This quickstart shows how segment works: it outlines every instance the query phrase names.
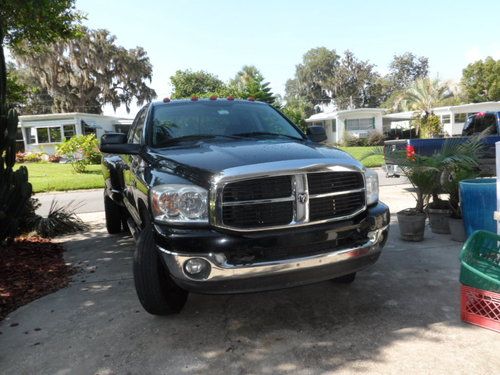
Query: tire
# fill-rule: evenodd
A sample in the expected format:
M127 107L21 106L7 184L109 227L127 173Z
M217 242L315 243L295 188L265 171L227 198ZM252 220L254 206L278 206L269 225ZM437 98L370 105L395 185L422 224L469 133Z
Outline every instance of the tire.
M350 284L355 281L356 273L357 272L355 272L343 276L332 279L333 282L337 283L346 284Z
M170 315L180 312L187 300L188 292L182 289L173 282L162 260L154 242L153 233L150 224L146 224L139 237L134 255L133 268L134 281L136 290L140 303L147 312L154 315Z
M109 234L116 234L122 232L122 208L117 204L104 192L104 203L106 224L106 228Z

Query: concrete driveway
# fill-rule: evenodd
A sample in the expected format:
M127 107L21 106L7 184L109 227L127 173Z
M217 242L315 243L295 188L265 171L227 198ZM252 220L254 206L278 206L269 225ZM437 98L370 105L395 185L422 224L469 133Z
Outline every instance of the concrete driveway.
M458 256L461 245L450 241L448 236L426 233L427 239L422 243L399 242L397 223L392 223L390 239L378 263L369 269L359 273L353 285L338 285L328 282L293 289L246 295L224 296L191 295L182 313L172 317L154 317L143 311L136 297L131 272L133 242L129 237L107 235L100 219L89 233L68 237L67 260L81 269L69 287L35 301L17 310L0 324L0 374L288 374L371 373L396 374L406 373L497 374L500 367L500 334L462 323L460 319L458 274L459 268Z

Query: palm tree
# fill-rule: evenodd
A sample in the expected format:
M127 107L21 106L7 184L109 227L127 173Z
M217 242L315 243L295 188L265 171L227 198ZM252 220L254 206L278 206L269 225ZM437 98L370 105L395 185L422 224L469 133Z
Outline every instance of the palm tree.
M451 91L449 83L445 82L441 82L437 79L431 79L426 77L418 79L410 86L404 94L404 99L409 110L417 111L428 115L432 112L432 108L440 105L442 101L453 95Z
M439 119L431 113L433 108L444 104L449 98L453 97L455 93L450 82L442 82L437 79L432 79L425 77L414 81L412 85L398 96L394 102L394 109L398 109L404 111L414 111L414 122L417 133L419 133L422 126L430 125L431 129L425 132L431 135L439 131L436 127L440 128Z

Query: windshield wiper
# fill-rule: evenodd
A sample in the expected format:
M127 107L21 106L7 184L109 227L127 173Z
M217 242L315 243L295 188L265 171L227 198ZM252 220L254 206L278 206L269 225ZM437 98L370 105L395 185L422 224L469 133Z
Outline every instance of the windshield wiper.
M295 140L299 140L303 141L305 139L301 138L292 136L285 134L269 132L249 132L245 133L238 133L233 135L236 136L243 137L262 136L275 136L284 137Z

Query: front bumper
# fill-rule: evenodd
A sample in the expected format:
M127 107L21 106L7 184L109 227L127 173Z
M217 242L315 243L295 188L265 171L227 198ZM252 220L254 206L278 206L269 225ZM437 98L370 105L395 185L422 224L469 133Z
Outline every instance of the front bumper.
M228 234L218 233L215 238L210 241L202 236L200 243L213 244L214 251L179 251L179 238L171 238L177 236L170 236L170 241L166 241L165 232L159 233L157 227L157 244L163 259L174 281L181 287L190 291L202 293L240 293L283 288L311 283L330 279L361 270L374 263L378 258L387 238L389 222L389 210L384 204L380 203L368 211L369 232L363 241L351 241L340 246L330 248L322 252L309 255L291 256L282 259L266 260L257 260L245 262L232 262L226 255L231 248L224 249L220 243L235 244L234 237ZM190 275L185 269L185 265L188 260L193 258L202 259L209 265L209 271L199 276ZM327 233L331 237L338 232L322 230L322 234ZM311 235L319 230L312 227L308 229ZM188 250L193 245L192 241L185 241ZM276 239L270 235L266 241L271 242ZM290 242L294 241L293 234L289 234ZM254 239L254 243L258 244L259 240ZM239 242L242 247L244 242ZM327 240L323 243L329 244Z

